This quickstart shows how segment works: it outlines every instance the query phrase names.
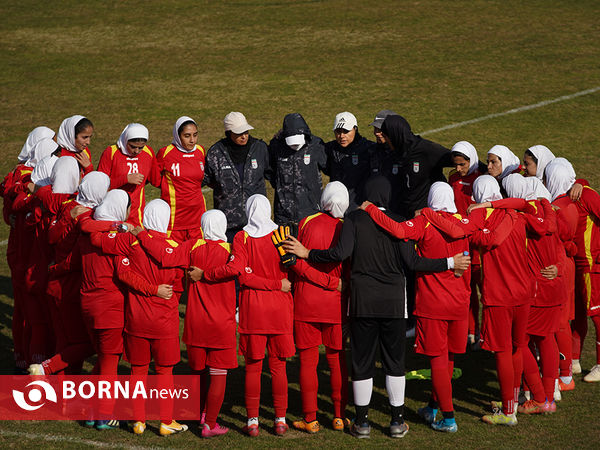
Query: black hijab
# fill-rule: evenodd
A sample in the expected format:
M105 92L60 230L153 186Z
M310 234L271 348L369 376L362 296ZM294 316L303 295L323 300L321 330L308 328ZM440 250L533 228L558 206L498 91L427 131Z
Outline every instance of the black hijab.
M398 115L388 115L385 119L381 127L382 131L390 140L395 150L399 152L403 156L412 148L417 145L421 138L413 133L409 124L406 119Z

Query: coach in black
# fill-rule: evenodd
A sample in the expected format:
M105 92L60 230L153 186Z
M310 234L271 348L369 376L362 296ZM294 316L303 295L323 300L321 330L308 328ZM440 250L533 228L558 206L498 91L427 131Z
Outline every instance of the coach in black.
M416 254L414 242L397 240L378 227L363 210L355 210L346 216L337 246L325 250L308 250L298 241L292 237L284 244L285 250L314 262L323 262L343 261L351 256L351 275L350 322L354 400L356 408L356 418L351 431L358 438L370 437L370 428L367 418L373 383L377 347L381 348L381 357L386 377L386 386L391 406L391 416L390 433L392 437L403 437L409 429L403 419L405 380L404 373L406 311L404 274L407 268L417 271L439 272L458 267L468 268L468 258L461 255L446 259L425 259ZM384 211L389 202L390 190L389 181L380 175L365 182L365 197ZM403 219L386 211L388 215L398 221Z

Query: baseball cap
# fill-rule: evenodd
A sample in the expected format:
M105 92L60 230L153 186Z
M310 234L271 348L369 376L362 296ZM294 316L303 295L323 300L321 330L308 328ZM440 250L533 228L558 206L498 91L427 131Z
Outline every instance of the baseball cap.
M352 113L348 112L342 112L337 114L334 121L334 125L333 130L342 128L348 131L352 130L357 124L357 119Z
M225 131L230 131L236 134L241 134L253 129L255 128L249 125L245 117L242 113L238 112L231 112L226 115L223 122L224 124Z
M392 115L398 115L397 113L391 110L382 110L377 113L373 122L368 125L377 128L381 128L384 121L387 116Z

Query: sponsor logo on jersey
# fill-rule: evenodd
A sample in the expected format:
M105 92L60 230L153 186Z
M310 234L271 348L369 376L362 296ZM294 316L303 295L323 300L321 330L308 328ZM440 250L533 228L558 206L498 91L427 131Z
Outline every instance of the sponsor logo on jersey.
M251 165L252 169L256 169L258 168L258 164L256 159L252 158L254 159L251 159Z
M121 263L125 266L129 266L130 264L130 262L128 258L123 258L121 261Z
M173 249L174 248L169 247L165 248L165 250L166 252L171 254L172 252L173 254Z
M309 165L310 163L310 154L304 154L304 163L305 165Z
M251 272L252 274L252 270L251 267L247 267L249 266L245 267L245 272L250 274Z
M232 253L229 258L229 261L233 261L234 260L234 256Z
M469 222L470 221L466 218L462 218L464 219L461 219L461 222L464 224L468 224Z
M116 237L116 233L110 233L109 232L108 237L112 239Z
M419 173L420 167L420 162L413 162L413 172L415 173Z
M414 225L415 224L411 221L407 221L406 224L408 227L413 227Z

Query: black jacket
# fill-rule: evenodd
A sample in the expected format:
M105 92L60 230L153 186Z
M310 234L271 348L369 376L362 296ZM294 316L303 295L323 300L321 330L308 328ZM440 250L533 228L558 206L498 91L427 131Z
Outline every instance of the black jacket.
M242 181L230 156L228 148L233 145L228 138L223 138L208 149L206 158L204 183L214 190L214 207L224 212L227 218L227 230L241 228L247 224L245 209L246 199L255 194L266 195L265 179L271 179L271 171L269 163L267 144L261 140L249 136L248 151L243 171L244 176Z
M391 193L390 197L389 210L394 213L399 213L398 208L400 204L400 197L402 194L402 187L400 169L402 162L399 152L390 149L387 144L375 144L372 148L370 154L370 169L372 177L379 176L383 176L390 182L391 188Z
M300 114L295 113L286 115L281 132L269 143L269 154L272 173L271 183L275 191L274 206L274 219L276 223L296 223L306 216L314 214L320 210L320 198L322 190L322 184L321 171L325 169L327 161L323 143L320 137L312 135L308 126ZM284 138L298 134L304 134L307 143L296 152L287 145Z
M322 262L343 261L352 255L351 268L350 316L355 317L386 318L406 318L406 310L405 273L407 269L428 272L438 272L447 270L447 259L427 259L417 255L414 242L395 239L374 223L366 211L356 210L346 216L338 242L335 247L325 250L310 250L309 261ZM384 177L374 177L365 182L365 194L368 200L383 208L389 202L390 188L389 182ZM403 221L401 217L385 211L387 215L398 221Z

